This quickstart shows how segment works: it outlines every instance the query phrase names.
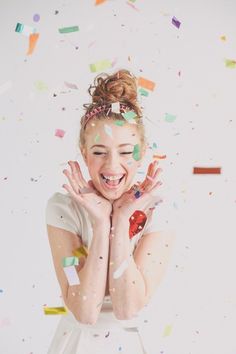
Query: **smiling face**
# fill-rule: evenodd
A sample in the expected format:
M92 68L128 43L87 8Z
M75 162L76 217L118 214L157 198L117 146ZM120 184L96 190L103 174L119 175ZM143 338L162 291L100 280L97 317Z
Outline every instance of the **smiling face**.
M86 131L86 145L81 151L85 162L88 168L89 173L95 187L105 198L111 201L117 199L132 186L132 182L140 165L145 153L145 149L141 150L141 143L139 133L136 125L127 123L122 126L115 125L115 121L106 119L99 120L92 120L87 124ZM138 160L133 154L134 146L138 144L139 145L140 153L140 157Z

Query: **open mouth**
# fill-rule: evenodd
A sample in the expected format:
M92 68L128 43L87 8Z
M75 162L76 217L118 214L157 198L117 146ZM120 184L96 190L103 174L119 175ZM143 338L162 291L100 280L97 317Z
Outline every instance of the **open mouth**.
M123 174L120 178L116 178L115 176L111 179L106 178L102 173L101 176L100 174L103 183L106 187L110 189L117 188L119 185L120 187L121 182L124 178L125 174Z

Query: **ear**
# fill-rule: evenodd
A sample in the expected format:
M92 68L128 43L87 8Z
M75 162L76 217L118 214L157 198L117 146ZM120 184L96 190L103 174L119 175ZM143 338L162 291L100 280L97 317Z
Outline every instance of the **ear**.
M144 145L141 151L141 159L139 160L138 167L140 167L145 156L147 147L148 146Z
M86 150L85 148L84 148L79 149L81 150L81 153L84 161L87 166Z

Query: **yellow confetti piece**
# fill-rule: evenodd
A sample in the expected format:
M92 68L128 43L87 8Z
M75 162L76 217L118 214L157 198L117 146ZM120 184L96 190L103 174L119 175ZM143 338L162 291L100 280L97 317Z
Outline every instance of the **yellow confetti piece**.
M225 66L229 68L236 68L236 60L225 59Z
M64 307L44 307L44 313L47 315L55 315L66 314L67 312L66 308Z
M112 65L111 61L107 60L103 60L92 64L90 64L90 68L91 72L96 72L104 70L112 67Z
M163 337L165 336L169 336L171 334L172 330L172 325L167 325L164 330Z
M82 256L88 257L86 256L88 256L88 250L85 246L81 246L81 247L73 251L74 256L78 257L78 258Z
M223 41L226 41L226 36L222 36L219 38Z

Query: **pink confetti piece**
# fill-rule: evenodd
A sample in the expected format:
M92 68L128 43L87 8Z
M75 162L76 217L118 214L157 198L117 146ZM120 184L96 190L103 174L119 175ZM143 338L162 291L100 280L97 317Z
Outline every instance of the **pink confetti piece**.
M60 129L56 129L55 134L55 136L63 138L61 137L64 137L65 131Z
M67 82L64 82L65 85L69 88L74 89L78 89L77 85Z

